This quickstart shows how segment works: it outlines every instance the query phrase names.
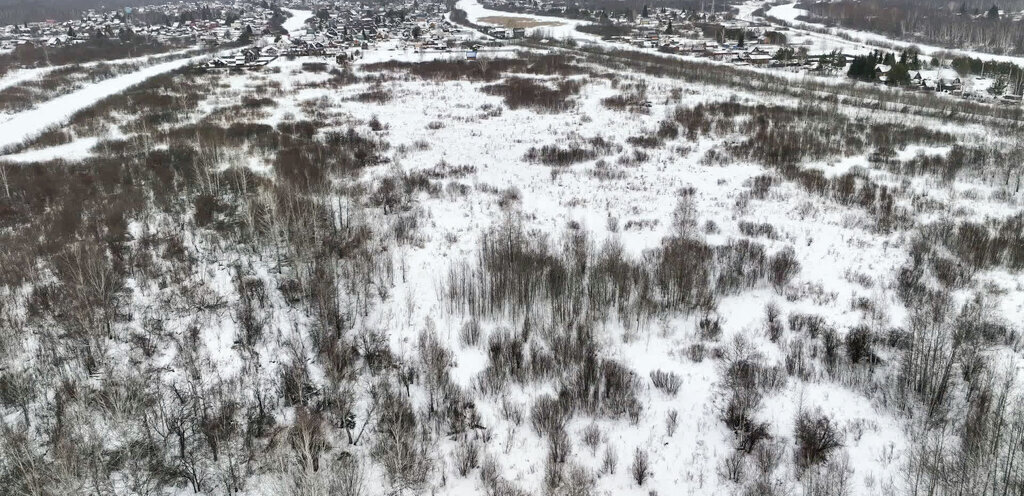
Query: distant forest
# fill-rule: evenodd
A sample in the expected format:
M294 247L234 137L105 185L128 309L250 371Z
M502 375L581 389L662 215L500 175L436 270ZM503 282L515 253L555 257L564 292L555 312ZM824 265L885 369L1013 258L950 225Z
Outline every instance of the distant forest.
M945 2L940 5L930 2L899 0L883 1L848 1L807 3L799 6L810 12L810 20L855 29L880 33L897 38L928 43L948 47L976 49L998 53L1024 53L1024 23L1010 19L1006 13L1018 11L1024 6L1024 1L1005 2L982 4L975 2Z
M0 25L18 24L28 22L34 22L50 19L61 21L79 18L82 12L102 7L110 9L143 5L153 5L155 0L0 0Z

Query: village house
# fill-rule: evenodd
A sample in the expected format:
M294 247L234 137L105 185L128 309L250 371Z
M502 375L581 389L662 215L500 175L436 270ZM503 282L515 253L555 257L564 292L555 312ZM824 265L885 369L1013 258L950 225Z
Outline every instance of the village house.
M954 92L962 89L962 81L958 73L954 70L950 68L941 68L943 69L913 71L911 75L911 82L925 90Z

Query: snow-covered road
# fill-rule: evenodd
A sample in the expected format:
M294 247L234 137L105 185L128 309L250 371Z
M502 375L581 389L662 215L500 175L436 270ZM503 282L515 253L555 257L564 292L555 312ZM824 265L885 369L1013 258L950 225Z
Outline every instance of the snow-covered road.
M141 83L152 77L180 68L201 57L191 57L153 65L132 73L108 79L43 103L33 109L13 115L10 119L0 124L0 149L20 143L39 134L50 127L64 123L76 112L92 105L104 98L116 94Z
M32 80L37 79L48 73L57 69L68 67L68 65L54 65L44 67L17 69L12 70L0 78L0 90ZM107 64L113 66L136 63L145 64L157 57L165 57L186 56L190 52L195 52L196 48L188 48L186 49L153 55L104 61L95 61L78 64L83 67L93 67L99 64Z

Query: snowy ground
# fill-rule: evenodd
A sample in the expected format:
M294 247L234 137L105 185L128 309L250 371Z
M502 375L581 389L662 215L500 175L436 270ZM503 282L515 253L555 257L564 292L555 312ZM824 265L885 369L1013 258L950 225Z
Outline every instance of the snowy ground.
M548 37L555 39L572 39L593 42L600 42L599 36L577 31L575 27L588 22L578 20L528 14L498 11L485 8L478 0L459 0L456 4L456 8L463 10L467 13L467 18L470 22L485 25L489 23L480 21L481 18L492 17L514 17L530 19L559 24L555 26L543 26L526 29L527 35L536 35Z
M468 186L470 194L415 197L422 242L400 247L402 278L362 326L386 329L392 353L410 359L420 330L433 326L455 357L451 376L468 391L488 361L486 347L463 346L457 334L466 317L446 311L440 289L451 264L475 260L481 236L509 213L497 203L497 192L514 189L520 198L513 210L530 228L558 240L570 222L582 226L596 243L619 240L631 257L640 258L669 234L680 190L693 187L700 226L712 221L720 230L706 235L714 245L742 238L739 221L768 222L779 231L775 239L757 238L771 254L790 245L803 268L785 295L763 286L724 298L717 305L724 329L721 348L741 336L771 365L783 365L794 335L774 344L765 337L763 308L774 301L785 316L798 311L824 315L842 334L869 318L850 304L861 296L881 302L886 312L870 317L882 328L905 326L907 310L893 296L894 277L907 258L907 233L880 234L869 229L863 213L783 181L762 199L749 198L750 180L770 171L758 164L733 159L721 164L705 162L708 150L723 148L723 137L675 138L645 151L647 159L630 162L629 137L650 136L677 108L731 100L743 104L796 104L796 100L610 70L608 77L587 77L570 110L558 113L506 108L502 98L480 91L487 84L463 80L427 81L397 76L379 84L392 98L384 103L363 103L356 98L378 83L364 82L336 88L317 86L333 76L302 71L303 60L280 60L271 70L221 74L195 110L200 117L236 107L241 97L266 87L280 88L272 107L254 120L271 125L324 116L332 131L351 126L368 133L374 117L384 125L374 134L390 144L389 164L368 169L359 180L368 183L393 174L426 170L441 164L476 167L467 177L443 180ZM577 415L566 428L573 443L572 461L597 473L602 459L579 442L581 430L594 423L606 434L602 443L619 453L619 470L596 479L601 494L734 495L742 489L721 474L722 463L736 452L733 433L722 424L722 371L716 359L693 360L686 351L699 342L695 315L673 315L649 324L636 336L615 322L600 330L603 350L635 371L642 382L643 415L636 423ZM830 381L791 379L767 396L758 417L783 446L784 467L777 476L791 485L793 419L799 409L819 409L830 416L845 435L842 450L853 469L850 491L857 496L897 492L913 439L900 419L868 394ZM935 217L968 218L1007 214L1020 209L1020 196L1003 199L988 185L967 180L941 185L929 178L904 179L873 168L865 155L857 154L808 164L833 177L855 169L878 181L890 180L905 204L927 198L941 203ZM527 424L514 425L502 416L500 398L481 396L476 404L488 437L484 450L497 457L502 475L532 494L542 493L547 445ZM53 100L0 125L0 147L12 145L63 121L81 108L190 61L181 59L118 77ZM599 136L623 148L567 167L552 168L525 160L528 149ZM197 334L215 369L227 376L244 373L232 343L237 326L234 316L219 312ZM1024 319L1024 288L1019 275L995 270L980 275L976 286L990 288L1008 322ZM436 456L446 482L435 481L434 494L474 494L484 491L479 476L460 478L452 470L452 442L441 440ZM984 140L987 129L837 106L838 110L867 120L911 122ZM393 45L367 51L354 70L364 76L369 63L394 60L414 62L464 57L457 53L420 53ZM15 162L84 157L98 138L84 137L70 144L3 157ZM629 83L644 83L651 106L639 112L613 110L601 102ZM229 264L197 240L207 259L200 262L212 288L228 292L232 286ZM272 157L254 154L223 159L215 167L242 166L274 181ZM631 455L638 446L651 454L651 480L638 488L627 471ZM680 394L671 397L648 385L652 370L673 371L683 379ZM511 385L503 396L528 410L534 399L549 390ZM600 42L573 29L577 21L559 20L563 26L538 28L552 37ZM488 16L519 16L483 8L477 0L459 1L471 21ZM277 333L301 335L302 319L289 314L273 324ZM278 342L260 350L262 366L274 371L283 350ZM948 148L916 146L898 150L900 158L948 152ZM297 33L310 11L295 11L284 27ZM365 485L370 495L393 494L377 477ZM260 278L273 279L266 260L248 260ZM666 433L665 418L670 409L679 412L678 430ZM484 340L506 322L484 322ZM253 484L252 494L278 494L273 487ZM157 224L132 222L133 236ZM510 53L482 53L481 63ZM417 385L411 393L420 402L426 393ZM600 176L605 168L617 173L614 177ZM784 494L801 494L789 484ZM552 78L527 76L543 83Z
M306 21L313 16L313 11L290 9L282 9L285 11L290 13L292 15L281 25L292 37L299 36L305 32L304 26Z
M97 144L99 139L92 137L79 139L67 144L40 149L30 150L14 154L0 156L0 160L22 163L48 161L58 159L72 161L83 159L91 154L91 148Z
M563 114L538 114L531 110L507 110L489 118L481 108L502 106L501 98L479 93L480 84L465 82L426 83L402 80L386 84L395 99L380 105L359 103L350 98L369 88L360 84L336 93L300 88L311 76L294 76L298 64L284 62L281 74L266 76L283 85L290 98L266 121L274 125L282 114L302 115L301 106L288 102L317 101L335 113L363 122L375 116L388 127L381 135L400 151L393 159L405 171L428 169L440 163L476 166L477 172L465 180L480 187L517 188L521 195L521 209L530 226L557 238L571 220L586 228L597 241L619 238L634 257L655 246L668 233L677 190L694 186L701 222L714 221L723 230L712 238L720 241L741 236L735 226L738 219L770 222L781 231L781 239L767 242L771 249L793 245L804 268L795 285L813 288L826 298L787 300L766 289L724 299L719 306L727 330L723 342L745 335L772 361L780 360L785 351L764 339L762 309L767 302L778 302L784 315L793 311L821 313L841 329L861 323L862 315L849 304L857 296L882 297L880 292L851 284L849 273L871 274L884 286L904 261L904 238L871 235L859 224L857 211L809 198L793 185L784 185L770 197L740 208L736 206L748 180L765 171L752 164L739 163L710 167L701 163L702 151L716 145L715 141L682 142L651 151L649 161L620 169L624 178L606 181L593 178L594 160L553 173L551 169L521 159L529 147L570 141L578 137L601 136L619 143L629 136L650 132L675 104L664 104L677 82L646 77L650 99L656 103L649 114L625 114L602 107L601 100L616 93L608 82L597 80L586 85L575 109ZM654 369L670 370L685 378L679 398L670 398L651 388L644 400L645 416L637 426L597 419L620 454L629 454L637 445L651 450L653 479L646 488L638 488L625 472L600 477L599 488L612 494L645 494L653 488L660 494L735 494L736 489L717 474L719 464L732 453L731 435L719 419L718 373L712 362L697 363L685 358L684 350L696 341L693 317L660 322L639 339L623 337L622 330L607 329L608 350L644 378ZM462 199L420 198L426 221L424 246L402 253L407 258L408 282L395 288L393 306L382 309L381 322L390 322L393 349L408 349L423 321L433 321L447 346L458 353L453 375L468 388L487 360L475 349L462 347L457 337L462 318L446 314L436 290L449 263L474 257L477 238L503 215L490 195L473 195ZM784 389L766 399L762 417L782 439L790 436L797 408L822 409L847 433L846 452L856 472L851 488L858 495L900 486L900 469L906 461L907 439L899 421L862 394L828 384L791 380ZM484 424L496 427L492 444L505 447L501 463L505 476L539 492L545 457L542 440L527 429L504 426L498 405L480 404ZM723 100L736 95L714 87L686 87L684 105ZM838 164L823 164L833 175L853 167L871 167L862 155ZM666 435L663 416L670 408L680 412L680 426L674 437ZM472 480L453 480L447 494L465 494L481 490ZM389 57L422 60L423 54L385 52L367 56L363 64ZM904 313L888 294L890 325L900 325ZM587 456L585 447L577 446L579 464L598 470L599 458ZM620 226L647 221L649 228L609 231L609 218ZM528 404L537 392L515 388L507 394ZM576 434L595 420L583 418L571 421L568 431ZM1004 299L1011 316L1024 313L1014 297ZM1020 291L1004 282L1003 290ZM384 167L370 175L388 174Z

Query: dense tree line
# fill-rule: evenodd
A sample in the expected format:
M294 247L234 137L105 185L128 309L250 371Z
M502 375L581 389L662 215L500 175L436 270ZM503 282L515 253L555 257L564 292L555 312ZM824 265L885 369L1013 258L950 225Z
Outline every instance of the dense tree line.
M142 0L0 0L0 25L15 24L22 24L28 22L37 22L49 19L63 21L79 18L84 11L104 7L112 10L118 8L151 5L152 1Z
M913 2L862 2L842 1L832 2L804 3L800 5L809 11L812 21L822 21L843 27L880 33L899 39L915 40L952 48L976 49L998 53L1022 53L1024 49L1024 29L1019 22L999 18L997 6L987 5L980 9L968 9L965 5L959 10L948 9L947 4L930 5ZM995 15L988 14L991 9L996 9Z

